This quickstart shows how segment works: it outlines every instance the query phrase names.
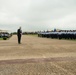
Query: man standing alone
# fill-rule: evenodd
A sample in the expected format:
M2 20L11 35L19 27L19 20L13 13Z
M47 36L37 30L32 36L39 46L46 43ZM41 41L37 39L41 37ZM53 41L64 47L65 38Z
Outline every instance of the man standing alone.
M17 31L18 43L19 44L21 44L21 39L22 33L21 26Z

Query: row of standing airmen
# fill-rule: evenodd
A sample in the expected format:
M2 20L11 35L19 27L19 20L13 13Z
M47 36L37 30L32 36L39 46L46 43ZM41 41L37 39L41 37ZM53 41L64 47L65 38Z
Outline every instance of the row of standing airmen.
M64 39L76 39L76 32L39 32L38 35L38 37L44 37L51 38L54 39L52 38Z

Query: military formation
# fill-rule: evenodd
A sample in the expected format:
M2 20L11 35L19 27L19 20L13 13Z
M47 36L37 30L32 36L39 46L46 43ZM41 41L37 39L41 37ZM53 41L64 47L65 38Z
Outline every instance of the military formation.
M38 33L38 37L43 37L50 38L55 39L53 38L58 39L76 39L76 31L65 31L67 32L63 31L58 31L60 32L40 32Z

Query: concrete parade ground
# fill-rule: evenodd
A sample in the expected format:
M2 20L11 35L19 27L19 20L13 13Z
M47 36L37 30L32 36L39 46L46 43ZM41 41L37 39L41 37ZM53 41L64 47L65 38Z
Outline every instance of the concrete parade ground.
M76 41L74 40L63 40L62 38L62 40L47 38L41 38L36 36L28 35L24 35L22 36L22 40L21 44L18 44L17 41L17 37L18 36L14 35L8 40L0 40L0 75L76 75Z

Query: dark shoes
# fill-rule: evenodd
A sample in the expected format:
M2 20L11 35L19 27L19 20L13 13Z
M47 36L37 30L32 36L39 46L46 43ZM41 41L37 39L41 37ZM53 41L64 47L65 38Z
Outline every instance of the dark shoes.
M22 43L17 43L20 44Z

